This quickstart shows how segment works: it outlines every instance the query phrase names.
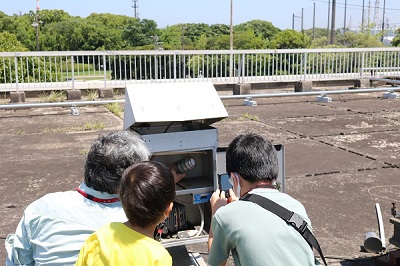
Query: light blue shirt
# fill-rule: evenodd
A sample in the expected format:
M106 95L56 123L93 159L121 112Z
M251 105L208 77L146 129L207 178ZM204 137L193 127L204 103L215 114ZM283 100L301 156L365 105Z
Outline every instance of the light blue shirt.
M244 265L247 266L279 266L296 265L306 266L315 265L314 256L312 249L298 232L292 227L286 224L283 219L252 202L238 200L218 209L212 219L211 227L213 234L213 240L208 259L208 265L219 265L226 260L231 252L236 266ZM288 195L277 190L264 188L258 188L249 192L265 197L298 214L307 222L311 229L311 223L302 204Z
M9 234L5 242L7 252L6 265L74 265L78 257L80 250L86 238L106 223L115 222L123 222L127 220L125 214L119 201L112 203L98 203L88 199L76 191L66 191L48 194L30 204L26 209L23 216L18 225L15 234ZM86 193L95 197L103 199L109 199L117 197L119 195L97 192L83 183L78 187Z

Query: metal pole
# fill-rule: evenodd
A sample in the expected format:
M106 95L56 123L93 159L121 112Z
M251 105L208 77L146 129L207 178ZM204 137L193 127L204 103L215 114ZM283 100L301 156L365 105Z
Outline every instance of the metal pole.
M72 89L75 89L75 80L74 65L74 56L71 56L71 66L72 78L71 83L72 81Z
M345 4L344 15L344 24L343 31L345 34L346 30L346 24L347 10L347 0L345 0Z
M328 3L328 16L327 31L327 38L329 44L329 40L330 34L329 35L330 24L330 5L331 1L329 0Z
M184 50L184 31L186 28L182 25L181 29L182 31L181 38L181 42L182 50Z
M173 68L174 82L176 82L177 76L177 54L178 52L176 51L173 56Z
M314 41L315 37L315 9L316 5L314 2L313 7L313 29L312 38Z
M40 9L39 6L38 1L40 0L36 0L36 7L35 20L34 25L36 28L36 50L39 51L40 51L39 36L39 13L38 13Z
M106 59L106 55L103 55L103 64L104 80L104 89L107 89L107 71L106 62L107 64Z
M382 40L381 38L382 44L384 41L384 34L385 18L385 14L386 4L386 0L384 0L383 10L382 25L382 38L381 36Z
M294 23L295 15L293 12L292 19L292 30L294 30Z
M219 96L220 100L229 99L245 99L250 97L253 98L264 98L287 97L307 96L318 95L343 94L360 93L382 92L391 91L399 91L400 87L394 87L390 88L377 88L365 89L343 90L321 91L299 92L280 93L260 94L236 95L223 96ZM5 109L5 110L14 109L42 108L49 107L62 107L75 106L98 105L105 105L111 103L124 103L126 99L122 99L118 100L112 100L90 101L63 102L45 103L32 103L14 104L10 104L0 105L0 110Z
M230 77L234 76L233 75L233 0L230 0L230 72Z
M365 24L364 19L365 13L364 15L365 9L365 0L363 0L362 9L362 20L361 27L361 31L364 32L364 22Z
M18 63L17 54L14 58L15 75L16 81L16 88L17 92L19 92L18 75Z
M332 16L331 29L331 33L330 44L334 44L335 40L335 23L336 7L336 0L332 0Z
M39 25L37 25L36 28L36 47L37 51L40 51L39 36Z
M304 26L303 28L304 23L303 25L304 19L304 8L302 8L301 23L301 30L303 33Z
M381 210L380 205L379 203L376 203L375 207L377 216L379 231L379 237L382 243L382 248L386 250L386 241L384 227Z

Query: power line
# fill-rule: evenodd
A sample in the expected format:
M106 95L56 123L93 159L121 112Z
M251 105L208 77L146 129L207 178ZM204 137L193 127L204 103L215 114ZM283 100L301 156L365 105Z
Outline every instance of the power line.
M359 7L361 10L363 6L362 5L352 4L347 4L347 6ZM391 8L387 7L385 8L387 12L387 10L400 11L400 8ZM313 2L327 3L327 4L330 2L323 0L313 0ZM346 6L344 5L346 4L342 3L337 2L336 5L337 5ZM384 9L382 8L378 8L382 10Z

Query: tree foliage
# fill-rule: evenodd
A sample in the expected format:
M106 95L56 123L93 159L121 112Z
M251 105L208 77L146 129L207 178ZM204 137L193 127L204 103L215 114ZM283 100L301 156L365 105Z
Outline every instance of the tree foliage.
M0 11L0 32L8 32L14 35L20 43L30 51L36 51L36 36L38 36L40 49L46 51L95 50L123 50L127 49L144 50L155 49L184 50L223 50L230 49L230 25L221 24L189 23L172 25L159 29L155 21L147 19L139 19L121 15L92 13L86 18L71 15L62 10L42 10L37 13L32 11L22 15L15 15L9 16ZM270 22L261 20L252 20L233 27L234 49L292 49L328 47L327 30L322 28L310 29L306 30L302 33L290 30L281 31ZM379 41L379 36L353 33L349 31L345 34L341 34L337 30L335 47L375 47L382 46ZM400 36L393 39L393 45L400 45ZM33 25L37 18L39 22L37 30Z
M245 31L243 32L251 31L253 32L255 36L259 37L265 40L271 40L271 38L281 31L280 29L274 26L271 22L259 20L253 20L248 22L240 24L234 28L238 31Z
M18 42L17 36L6 31L0 33L0 52L17 52L26 51L27 49L19 40Z
M311 43L311 39L307 36L299 32L292 30L287 29L276 34L272 39L270 43L270 48L277 49L289 49L308 48Z

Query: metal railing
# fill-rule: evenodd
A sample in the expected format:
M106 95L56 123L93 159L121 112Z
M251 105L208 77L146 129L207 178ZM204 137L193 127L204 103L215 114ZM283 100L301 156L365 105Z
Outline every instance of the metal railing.
M391 88L373 88L363 89L341 90L328 90L320 91L298 92L267 93L263 94L254 94L236 95L218 96L222 100L243 99L264 98L298 97L313 96L317 95L322 96L341 94L369 93L377 92L381 92L392 93L395 95L395 91L400 91L400 87L395 87ZM50 103L24 103L8 104L0 105L0 110L7 110L24 109L37 108L60 107L72 107L87 106L106 105L112 103L125 103L125 99L116 99L112 100L83 101L52 102Z
M343 79L356 79L375 76L400 74L400 48L379 48L303 49L281 50L250 50L164 51L86 51L64 52L6 52L0 53L0 91L72 89L94 89L116 87L123 87L127 84L136 83L163 82L187 82L210 81L215 84L226 83L289 81Z

